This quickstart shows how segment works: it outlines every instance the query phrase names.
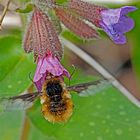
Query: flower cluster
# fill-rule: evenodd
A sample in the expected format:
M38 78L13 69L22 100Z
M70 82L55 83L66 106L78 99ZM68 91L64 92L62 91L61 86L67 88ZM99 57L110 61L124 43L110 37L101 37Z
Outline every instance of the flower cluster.
M66 69L61 65L60 61L62 57L63 53L63 49L59 40L58 37L57 33L54 27L52 22L50 21L48 16L39 9L37 8L35 8L32 15L30 22L28 26L27 31L25 35L23 45L24 43L24 48L27 53L33 51L35 56L35 59L37 63L37 66L33 81L34 81L35 84L39 92L40 91L42 90L42 86L46 79L46 78L50 77L49 78L56 76L62 79L65 76L69 78L70 78L70 75Z
M109 9L102 6L98 6L90 3L79 0L70 0L68 4L67 8L61 8L63 9L58 8L56 9L56 13L59 18L63 23L66 27L67 27L72 31L81 37L87 38L91 38L99 36L96 30L90 29L91 28L90 26L86 24L86 26L81 19L82 19L86 20L90 22L95 26L101 29L106 32L113 41L117 44L125 44L126 42L126 38L123 34L133 29L134 25L134 20L125 15L128 14L130 12L135 11L137 8L133 6L126 6L116 9ZM74 16L74 15L80 15L78 17ZM74 14L73 16L73 13L76 13Z
M34 10L31 17L29 24L26 31L23 44L24 48L27 53L33 51L37 62L37 67L34 78L34 82L38 90L41 91L44 82L46 78L55 76L59 77L63 79L64 76L70 78L70 75L66 69L61 65L60 61L62 57L63 53L63 49L58 36L61 31L58 27L60 21L69 29L74 33L80 37L87 39L98 38L99 35L96 28L101 29L108 34L111 39L117 44L122 44L126 43L126 38L124 34L125 33L133 29L134 25L134 20L127 16L128 13L136 10L137 8L133 6L126 6L116 9L109 9L105 7L86 2L79 0L70 0L66 3L63 6L59 4L54 0L48 0L50 1L42 0L34 0L35 6ZM90 26L87 21L94 25L95 26ZM57 19L57 21L53 19Z

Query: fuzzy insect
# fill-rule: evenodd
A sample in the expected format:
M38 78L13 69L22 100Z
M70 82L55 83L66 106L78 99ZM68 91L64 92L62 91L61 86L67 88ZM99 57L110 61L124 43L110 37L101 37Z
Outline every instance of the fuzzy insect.
M0 98L0 106L1 110L5 111L18 110L25 110L31 107L32 106L35 99L40 98L40 101L42 105L42 109L41 110L44 117L46 119L51 122L65 122L71 117L73 110L73 106L74 106L72 101L70 92L73 91L77 93L78 95L83 96L93 95L103 89L107 87L111 84L106 80L99 80L91 82L73 85L74 86L66 86L63 80L58 77L52 77L54 78L47 79L44 83L42 87L42 92L27 93L27 94L16 96L12 97Z

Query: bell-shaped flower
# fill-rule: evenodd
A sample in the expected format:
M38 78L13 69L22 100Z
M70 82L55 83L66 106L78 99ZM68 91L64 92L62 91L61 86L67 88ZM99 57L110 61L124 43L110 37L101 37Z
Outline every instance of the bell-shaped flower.
M125 33L133 29L134 27L134 23L133 19L132 19L129 17L125 15L129 13L130 12L135 11L137 8L133 6L126 6L116 9L110 9L102 10L101 13L102 20L100 22L101 27L110 37L116 44L125 44L126 42L126 38L124 34Z
M38 57L37 66L37 68L35 73L34 78L33 80L38 90L41 91L42 87L43 84L46 79L47 75L51 74L53 76L57 76L61 78L63 78L63 76L65 76L69 78L70 78L70 75L68 71L62 66L60 62L57 58L57 57L52 56L51 52L50 54L49 54L42 58L43 57Z

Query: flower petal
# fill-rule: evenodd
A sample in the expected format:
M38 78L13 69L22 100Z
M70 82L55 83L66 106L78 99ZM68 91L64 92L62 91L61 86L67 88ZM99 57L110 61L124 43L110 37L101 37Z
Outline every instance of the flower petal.
M111 25L117 23L118 23L119 19L120 19L120 15L121 9L109 9L107 10L103 10L101 13L102 17L102 21L107 25Z
M39 80L42 76L42 74L40 72L41 66L42 68L42 63L43 63L42 59L38 58L37 68L35 73L33 81L35 82Z
M123 35L118 35L117 39L116 37L113 39L116 44L125 44L126 42L126 37Z
M124 17L121 17L120 22L118 24L114 24L113 26L114 28L117 32L121 32L124 33L129 31L133 29L135 24L134 25L134 20L126 16L122 16Z
M107 25L109 25L114 24L119 22L120 18L127 14L128 13L133 11L137 9L136 7L132 6L123 6L125 7L114 9L109 9L101 11L102 21Z
M35 84L39 92L40 91L42 90L42 86L44 82L46 79L46 74L43 74L42 77L43 78L41 78L37 81L36 82L34 81Z
M48 56L41 58L43 57L38 58L38 62L37 67L34 78L34 80L33 80L38 90L41 91L42 87L43 84L46 79L46 76L49 74L47 73L51 73L54 76L60 76L58 77L63 78L63 76L68 76L66 77L70 78L70 74L68 72L61 64L57 58L52 56L52 54L48 54Z
M104 30L116 44L125 44L126 42L126 38L123 34L123 33L118 32L115 30L114 30L113 26L107 26L103 23L101 23L102 27Z
M125 6L121 8L121 11L120 16L128 14L130 12L132 12L138 9L134 6Z
M133 19L132 19L125 15L126 14L133 11L137 9L136 7L132 6L124 6L124 7L116 9L110 9L101 11L102 19L102 21L100 21L100 24L102 28L110 37L116 44L122 44L126 43L126 37L124 36L124 32L125 33L133 29L134 25L134 23Z
M68 73L66 69L63 68L63 67L56 57L48 56L45 60L43 64L44 68L43 66L40 72L42 72L40 73L44 72L44 69L46 69L46 71L47 71L53 75L56 76L60 76L67 72ZM69 77L69 74L67 74L65 75Z

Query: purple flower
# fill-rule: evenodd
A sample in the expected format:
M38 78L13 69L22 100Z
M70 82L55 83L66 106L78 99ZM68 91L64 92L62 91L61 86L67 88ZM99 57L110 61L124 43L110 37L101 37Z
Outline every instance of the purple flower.
M70 78L70 74L68 72L61 64L57 58L52 56L53 55L49 54L48 55L42 58L43 57L38 57L37 68L35 73L34 78L33 80L38 90L41 91L42 87L43 84L46 79L46 78L50 73L53 76L60 76L58 77L63 78L63 76L68 76L66 77Z
M133 6L126 6L116 9L112 9L102 10L101 13L102 21L101 19L100 24L103 29L110 37L116 44L125 44L126 42L126 38L124 34L125 33L133 29L134 25L134 20L129 17L125 15L129 13L130 12L135 11L137 8Z

